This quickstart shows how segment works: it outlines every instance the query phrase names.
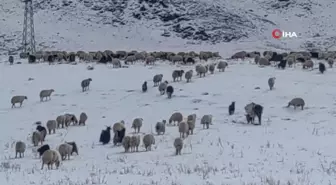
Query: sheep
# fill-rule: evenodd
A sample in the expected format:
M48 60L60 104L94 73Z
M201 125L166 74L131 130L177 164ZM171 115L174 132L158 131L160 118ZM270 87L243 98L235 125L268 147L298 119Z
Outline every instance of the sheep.
M289 102L287 107L294 106L294 109L296 109L296 107L300 106L302 111L305 105L305 101L301 98L295 98L293 99Z
M68 144L72 146L71 155L74 153L77 153L75 154L79 155L78 150L78 148L76 142L72 141L73 142L66 142L64 143Z
M161 95L165 94L166 89L168 85L168 83L169 82L165 81L161 83L160 84L158 87L158 89Z
M180 135L181 138L185 138L185 133L187 138L189 134L189 126L187 122L183 121L181 122L180 122L178 126L178 130L180 134Z
M27 96L17 95L19 96L13 96L11 99L12 108L14 108L16 103L20 103L20 107L21 107L24 100L28 99Z
M138 152L138 148L140 144L140 136L138 135L133 135L132 137L131 135L130 142L131 152L136 152L134 151Z
M79 117L79 122L78 123L79 125L83 124L85 127L86 122L88 118L87 114L84 112L82 112Z
M210 64L209 66L209 70L211 74L214 74L215 68L215 64Z
M209 115L204 115L201 119L201 123L203 126L203 130L205 127L205 125L207 129L209 129L209 125L212 124L212 115L208 114Z
M223 61L220 61L217 66L217 68L219 71L220 72L224 72L226 67L228 66L228 63Z
M141 128L143 123L143 119L141 118L136 118L133 120L132 127L130 128L134 128L134 132L137 133L141 132L140 131L140 127Z
M188 115L187 120L188 127L189 129L188 134L189 134L193 135L193 131L195 127L196 121L196 114L190 114L192 115Z
M272 77L268 79L268 85L271 91L273 88L275 83L275 79L277 78L274 77Z
M193 70L190 70L185 73L185 78L187 82L191 82L190 81L193 75Z
M60 161L62 159L60 159L61 157L58 151L54 150L48 150L44 152L42 156L42 164L41 171L43 168L45 163L46 164L48 165L48 169L52 169L53 164L55 164L56 168L57 168L57 170L60 165Z
M82 92L84 92L88 90L90 85L90 83L92 80L93 79L90 78L86 79L81 82Z
M180 112L177 112L173 113L169 119L169 124L175 123L175 122L179 123L183 120L183 116Z
M65 143L63 144L61 144L58 149L59 152L61 156L61 159L64 160L66 159L67 156L69 161L70 160L70 156L72 152L73 146L69 144Z
M277 65L279 69L282 68L280 69L285 69L287 64L287 61L285 60L281 60L279 64Z
M307 68L307 69L311 68L311 70L314 66L314 65L313 61L309 60L308 60L304 62L302 66L304 70L305 69Z
M131 144L130 140L131 142L131 137L129 136L125 136L122 141L122 144L125 150L125 152L128 152L130 147L131 147L130 142Z
M171 98L173 93L174 93L174 88L172 86L168 86L166 90L167 96L169 99Z
M154 65L155 63L155 59L156 61L155 57L151 56L148 56L149 57L146 57L145 61L147 66L148 65Z
M46 128L40 125L39 124L36 128L36 130L37 130L41 133L42 139L42 141L44 141L47 134L47 132Z
M112 67L115 68L120 68L121 67L121 63L119 59L113 58L112 61Z
M258 117L258 120L259 124L258 122L259 126L261 123L261 119L263 111L263 106L259 105L260 104L255 104L253 107L253 111L256 116ZM254 121L254 118L252 118L252 121Z
M269 59L267 59L266 55L265 57L261 57L258 62L260 66L266 66L270 65Z
M201 79L202 75L204 78L205 76L206 71L207 73L207 67L202 65L201 65L197 68L196 72L197 71L200 76Z
M62 128L64 128L66 117L65 115L61 115L57 117L56 120L57 124L57 128L61 127L60 126L61 124Z
M175 82L176 80L179 81L179 79L182 80L182 76L184 72L184 70L174 70L172 74L173 81Z
M178 137L178 139L177 137L174 141L174 146L176 150L176 155L181 155L181 153L183 146L183 139L182 139Z
M16 152L15 158L17 158L17 154L19 153L19 157L22 158L20 157L24 157L24 153L26 148L26 144L24 142L20 141L18 141L17 143L16 141L15 150L15 154Z
M254 58L255 65L256 64L258 64L261 57L259 56L261 55L256 55Z
M147 86L147 82L145 81L142 85L142 92L147 92L147 88L148 90Z
M154 87L158 86L160 82L161 82L163 78L163 74L156 74L153 78Z
M174 55L176 56L173 56L172 55L171 60L173 63L174 64L177 62L183 62L183 57L179 55Z
M38 151L40 158L44 153L45 151L50 150L50 146L47 144L44 145L37 149L37 153Z
M155 139L153 135L152 134L148 134L144 136L143 139L143 143L145 147L146 151L149 151L147 150L151 151L151 146L155 144Z
M229 115L233 115L235 111L235 101L234 101L229 105L228 109Z
M122 143L122 141L125 136L126 128L122 128L124 129L119 130L114 133L113 142L114 145L117 145L118 143Z
M73 114L65 114L65 121L64 122L66 127L68 127L72 122L74 126L75 125L79 122L78 121L75 115Z
M334 59L332 58L328 58L328 60L327 60L330 68L332 68L334 63Z
M56 120L48 120L46 124L46 125L49 133L50 135L52 130L55 135L55 129L56 131L57 124Z
M118 131L120 131L125 128L124 124L125 124L123 120L121 120L121 121L114 124L112 130L113 128L113 132L116 133Z
M319 71L323 74L326 70L326 68L324 64L320 62L319 63Z
M110 132L111 128L111 127L107 127L106 130L102 130L102 133L101 131L99 142L100 142L104 145L109 143L111 138Z
M125 64L127 65L129 63L134 64L135 60L136 62L136 58L133 54L132 56L127 56L125 60Z
M14 61L14 57L13 56L9 56L8 63L9 61L10 65L13 65Z
M42 90L39 95L40 97L40 99L41 103L44 99L45 97L47 102L49 96L49 100L51 100L51 95L54 91L54 89L49 89L47 90Z
M162 120L162 122L157 122L155 128L156 133L157 131L157 135L158 135L162 134L160 133L165 134L165 132L166 120Z
M32 135L32 144L33 142L34 146L38 146L38 144L40 141L42 145L43 143L43 138L42 134L38 131L34 131Z
M242 51L235 53L232 57L231 55L231 59L239 59L244 60L247 55L247 52L243 51Z

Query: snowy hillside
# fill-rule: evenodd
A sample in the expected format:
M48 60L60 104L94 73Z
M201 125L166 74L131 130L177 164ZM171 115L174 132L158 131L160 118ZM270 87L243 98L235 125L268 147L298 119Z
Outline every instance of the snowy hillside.
M8 185L87 185L91 184L150 185L158 184L163 185L274 185L279 179L282 185L335 184L334 142L335 138L335 103L336 71L330 68L323 76L316 71L304 71L300 68L281 70L277 70L271 67L260 68L250 64L232 64L222 73L209 74L204 78L195 77L191 83L181 82L171 83L171 70L182 68L186 71L194 66L184 67L172 66L161 63L153 67L147 67L136 65L121 69L113 69L104 65L96 65L94 70L88 72L85 65L51 65L43 64L31 65L25 64L9 66L5 64L0 65L0 116L1 120L0 143L0 183ZM173 140L179 135L176 127L167 127L166 134L159 136L155 135L156 144L151 152L145 152L142 145L139 152L125 154L122 147L114 147L110 144L103 146L98 144L99 134L106 126L125 119L128 135L132 135L131 125L133 118L142 117L144 122L140 135L153 132L155 123L163 119L169 119L170 115L177 111L183 112L184 117L195 112L198 117L195 132L187 138L181 156L174 156ZM40 170L41 162L34 152L29 136L35 129L34 121L42 121L44 125L48 119L54 119L59 115L67 112L79 115L83 110L89 115L87 126L71 126L67 129L58 129L55 134L47 135L45 143L53 148L65 141L76 141L79 148L79 155L71 156L70 160L63 161L59 170ZM261 126L256 126L244 124L245 120L243 107L252 101L264 106L263 122ZM175 93L172 99L159 95L157 88L152 88L152 76L161 73L175 88ZM24 159L14 159L14 143L18 139L28 144ZM284 108L293 97L303 97L307 104L304 110L289 108ZM25 95L29 97L23 104L22 108L11 109L10 98L14 95ZM41 103L38 95L41 89L56 89L50 101ZM213 123L207 131L201 128L200 119L203 114L213 114ZM89 92L81 92L80 81L89 77L93 79ZM269 91L266 79L273 76L277 77L274 91ZM228 116L227 109L231 101L236 101L236 113L232 116ZM140 92L141 85L147 79L150 88L147 93Z
M239 0L235 1L221 0L184 0L115 0L111 1L75 0L34 0L35 12L36 40L39 45L38 49L54 48L64 50L103 50L107 49L118 50L122 49L163 50L183 50L208 47L218 50L232 50L232 48L271 47L285 50L292 49L300 49L309 47L326 49L335 45L335 16L332 11L336 8L335 2L324 0L295 1L291 0ZM1 29L0 36L0 54L15 50L20 46L23 16L23 4L20 0L12 1L0 0L0 25ZM271 37L271 31L276 28L297 33L299 38L278 41Z

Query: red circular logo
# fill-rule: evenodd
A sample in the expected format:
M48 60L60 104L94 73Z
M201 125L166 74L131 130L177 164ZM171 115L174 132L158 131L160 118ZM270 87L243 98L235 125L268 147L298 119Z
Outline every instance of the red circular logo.
M280 39L282 36L282 31L279 29L274 29L272 32L272 37L276 39Z

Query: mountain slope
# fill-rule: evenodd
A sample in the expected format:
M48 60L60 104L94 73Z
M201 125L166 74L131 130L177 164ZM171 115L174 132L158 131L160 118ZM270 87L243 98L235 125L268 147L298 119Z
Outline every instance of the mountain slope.
M120 48L138 45L137 48L148 47L143 45L151 45L152 49L159 45L165 47L178 45L207 43L208 45L227 42L233 43L252 42L256 45L285 49L307 47L311 41L315 47L328 47L334 45L334 38L335 26L334 22L336 18L332 13L336 6L333 2L325 0L294 1L290 0L238 0L234 2L230 1L190 0L118 0L106 1L100 0L96 1L90 0L35 0L34 5L37 43L41 44L40 48L49 47L77 49L81 48L97 50L98 45L103 45L106 49L104 42L115 43L108 46ZM19 1L9 2L1 0L1 16L0 27L5 27L4 32L0 34L0 48L11 48L10 50L17 48L21 37L23 14L23 3ZM299 33L299 39L277 41L271 37L271 31L276 28ZM330 41L326 45L325 41Z

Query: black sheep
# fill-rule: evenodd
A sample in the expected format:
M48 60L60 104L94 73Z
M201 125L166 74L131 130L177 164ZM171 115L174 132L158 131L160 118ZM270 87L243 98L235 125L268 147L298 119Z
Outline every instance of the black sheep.
M319 71L323 74L326 70L326 68L324 64L320 62L319 65Z
M13 56L9 56L8 62L9 60L10 65L13 65L14 61L14 57Z
M123 138L124 138L126 129L124 128L121 130L116 132L114 136L113 141L114 145L115 145L122 142Z
M263 111L263 107L261 105L257 104L256 103L253 107L253 109L252 109L254 113L258 118L258 123L259 121L258 125L262 124L261 123L261 120ZM252 118L253 120L255 119L253 118Z
M285 69L287 64L287 61L285 60L281 60L279 64L278 65L279 70L281 67L281 69Z
M192 63L190 64L195 64L196 61L191 57L186 57L188 58L183 58L183 63L185 64Z
M233 115L235 111L235 102L233 101L229 106L228 110L229 114L229 115Z
M36 61L36 56L28 54L28 63L35 63Z
M110 133L111 127L107 127L106 130L102 130L102 133L101 131L99 142L100 142L104 145L109 143L111 138L111 134Z
M148 88L147 87L147 82L145 81L142 85L142 92L146 92Z
M253 119L249 114L244 115L246 116L246 119L248 124L253 122L254 121L254 117Z
M172 86L168 86L166 90L167 95L169 99L171 98L173 93L174 93L174 88Z
M316 58L317 59L319 55L319 53L317 52L310 52L311 56L311 58Z
M47 144L44 145L37 149L38 154L39 152L40 158L42 156L45 151L50 150L50 146Z
M281 62L284 58L282 54L278 54L275 52L274 51L273 55L269 61Z

